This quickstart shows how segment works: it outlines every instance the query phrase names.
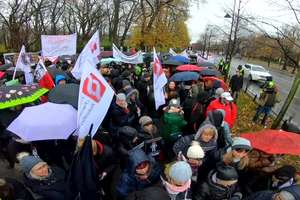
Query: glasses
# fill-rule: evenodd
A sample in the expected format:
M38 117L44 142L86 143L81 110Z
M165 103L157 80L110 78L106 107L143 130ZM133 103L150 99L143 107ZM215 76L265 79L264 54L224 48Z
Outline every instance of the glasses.
M246 153L250 152L248 151L250 150L239 148L235 148L237 149L233 149L239 153L245 152Z

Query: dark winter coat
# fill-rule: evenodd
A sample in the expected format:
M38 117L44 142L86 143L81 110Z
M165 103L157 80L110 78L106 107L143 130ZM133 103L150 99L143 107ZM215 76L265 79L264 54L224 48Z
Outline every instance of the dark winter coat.
M162 171L162 169L156 161L154 161L152 157L146 156L146 155L142 150L138 149L131 152L130 151L129 158L129 162L127 168L124 170L116 187L117 195L120 199L122 199L128 195L129 193L144 189L145 188L155 184L156 183L160 180L160 176ZM135 175L135 170L137 166L141 163L146 161L150 162L151 167L150 175L149 175L147 180L142 180L138 179Z
M258 191L260 192L256 192L245 198L242 200L272 200L272 198L275 193L276 192L270 191Z
M114 104L112 109L111 112L111 120L110 127L111 131L113 134L116 133L117 129L120 127L125 126L129 126L131 125L134 118L134 116L130 114L129 109L127 111L123 108L119 106L116 104Z
M242 89L243 85L243 76L241 76L233 75L230 81L230 87L232 91L232 92L239 91Z
M162 186L158 185L159 186L154 186L148 187L140 191L136 191L130 194L126 199L127 200L170 200L168 193L166 192Z
M239 191L238 185L236 184L233 185L229 187L225 187L216 183L214 179L214 178L216 171L215 172L214 170L209 173L207 181L198 184L193 192L193 199L196 200L222 200L226 199L231 200L240 200L241 198L237 195L236 195Z
M59 168L53 167L51 168L52 172L50 176L50 177L44 180L38 180L30 178L25 175L24 176L24 184L28 187L35 193L42 196L45 200L54 200L52 199L59 200L63 200L66 198L64 197L65 191L65 175L64 171Z

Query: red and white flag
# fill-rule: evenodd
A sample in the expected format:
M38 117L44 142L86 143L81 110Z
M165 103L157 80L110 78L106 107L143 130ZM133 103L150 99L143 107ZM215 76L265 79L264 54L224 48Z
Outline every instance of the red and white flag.
M84 64L87 59L90 63L91 63L93 67L96 67L96 64L98 64L100 60L100 45L99 34L98 30L97 30L92 37L85 46L81 53L80 54L76 62L74 67L71 72L76 79L80 79L84 68L85 68Z
M40 59L38 63L34 72L34 75L36 79L39 83L40 86L44 88L51 89L55 86L54 82L51 76L47 70L42 60Z
M93 128L91 132L91 136L93 136L101 124L109 108L114 95L114 91L113 90L104 78L96 68L94 63L89 60L86 60L83 65L84 69L81 78L79 94L78 105L78 117L77 121L79 138L84 138L89 132L90 127L93 123Z
M14 70L13 79L14 81L17 69L21 69L24 73L25 74L25 78L26 84L32 84L33 82L33 76L31 72L30 63L30 59L26 54L25 47L23 44L22 47L18 57L16 65Z
M164 91L163 89L167 82L167 78L166 77L159 59L156 53L155 48L153 48L153 84L154 92L155 106L157 111L160 106L165 104L165 100Z

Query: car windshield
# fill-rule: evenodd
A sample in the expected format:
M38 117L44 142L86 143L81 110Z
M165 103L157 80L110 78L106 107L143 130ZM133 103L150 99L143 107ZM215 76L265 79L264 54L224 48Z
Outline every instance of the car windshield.
M252 69L253 71L266 72L266 70L265 69L261 67L257 67L253 66Z

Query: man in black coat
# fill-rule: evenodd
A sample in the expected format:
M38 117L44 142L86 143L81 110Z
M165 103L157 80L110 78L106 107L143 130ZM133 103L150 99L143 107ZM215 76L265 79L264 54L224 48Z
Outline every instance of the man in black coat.
M237 181L238 183L238 174L234 167L230 166L223 165L219 165L216 170L213 170L209 173L207 181L198 184L193 191L193 199L196 200L222 200L226 199L231 200L240 200L242 199L242 195L239 191Z
M243 77L241 73L241 71L237 70L235 75L232 76L230 82L230 86L232 94L234 98L235 103L236 102L238 98L238 95L243 86Z

